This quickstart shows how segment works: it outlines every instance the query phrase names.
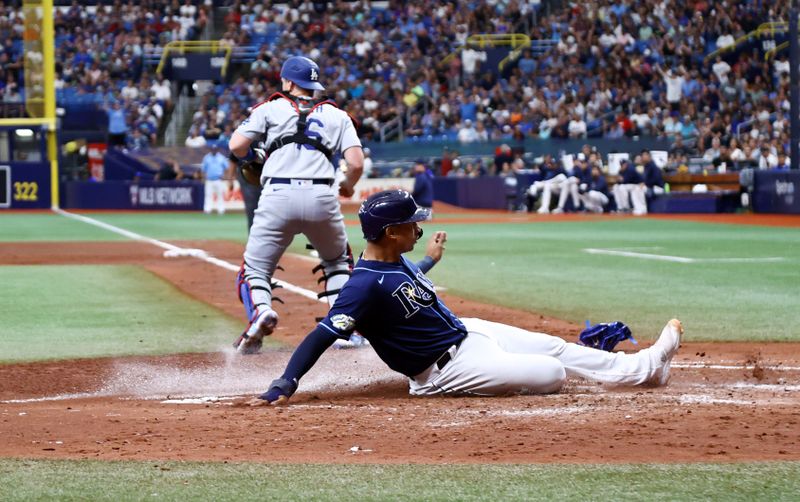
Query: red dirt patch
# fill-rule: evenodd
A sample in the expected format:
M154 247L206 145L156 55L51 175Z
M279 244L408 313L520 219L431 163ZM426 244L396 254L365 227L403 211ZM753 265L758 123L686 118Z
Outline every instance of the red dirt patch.
M282 369L290 353L284 350L241 359L223 353L46 362L0 366L0 457L215 460L358 463L625 462L661 462L783 460L800 460L800 344L684 344L675 360L672 383L666 388L618 389L575 380L560 395L495 398L415 398L408 396L404 379L385 368L371 350L327 352L305 380L290 406L277 408L248 408L243 397L193 404L163 403L168 397L245 396L264 388ZM164 259L159 249L144 243L0 244L0 264L138 264L168 280L187 294L238 318L244 317L233 290L231 272L192 258ZM530 313L473 302L444 294L449 305L461 315L486 318L573 339L580 329L578 325ZM322 304L288 292L280 292L286 302L276 337L296 345L326 308ZM314 291L317 287L308 261L287 255L279 278ZM240 261L241 245L223 242L184 242L177 245L204 249L234 265Z

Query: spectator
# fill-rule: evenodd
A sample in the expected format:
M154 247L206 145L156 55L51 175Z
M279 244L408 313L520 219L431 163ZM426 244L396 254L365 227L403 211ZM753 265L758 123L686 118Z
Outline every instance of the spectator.
M155 176L155 180L160 181L179 181L184 179L185 174L178 162L173 160L168 161L164 161Z
M742 162L747 160L747 157L743 151L739 146L739 144L736 138L732 138L729 145L729 154L731 161L736 162Z
M641 105L637 105L635 112L631 114L630 119L634 127L633 131L635 135L651 135L653 131L652 120L649 114L645 112Z
M463 126L461 128L458 132L458 141L461 143L466 144L475 142L479 140L478 134L476 130L472 124L472 120L468 119L463 122Z
M477 50L470 46L467 46L462 52L461 56L463 76L464 80L473 78L479 69L481 63L487 61L487 53L484 51Z
M364 160L362 176L365 178L372 178L376 177L376 173L373 172L373 161L371 157L371 150L367 147L363 147Z
M703 160L708 163L712 163L712 162L720 157L721 150L720 152L721 143L719 137L713 137L711 146L703 153Z
M735 37L730 33L722 33L717 37L716 42L716 46L718 50L723 49L732 45L735 43Z
M218 145L214 144L210 146L210 151L203 157L201 169L205 187L204 210L205 214L209 214L213 211L214 202L216 202L217 211L220 215L225 213L225 202L224 198L226 190L226 185L223 178L228 167L228 158L220 152Z
M164 78L162 74L158 74L155 81L152 85L151 92L154 98L158 101L162 102L167 108L171 108L171 101L172 94L170 81Z
M570 138L575 139L581 139L586 137L587 133L587 125L586 123L577 112L573 114L573 117L568 126L568 133Z
M777 156L768 145L762 145L760 148L760 154L758 158L758 169L762 170L769 169L775 169L778 165L778 158Z
M448 147L444 147L443 152L440 168L439 174L442 176L448 176L453 168L453 162L456 157L455 152L451 151Z
M680 105L682 98L683 88L685 81L684 77L680 74L677 73L671 68L664 72L659 65L657 66L657 70L663 77L666 87L666 100L671 111L680 111Z
M478 121L475 128L475 133L476 141L481 142L485 142L489 140L488 133L483 122L484 121Z
M207 142L204 136L200 135L197 128L192 128L189 136L185 141L185 146L192 148L201 148L206 146Z
M712 67L713 72L716 76L720 83L724 84L728 82L728 75L731 71L731 66L726 62L719 56L717 56L715 63Z
M126 147L129 151L136 152L140 152L149 149L149 139L143 134L141 130L137 128L133 130L132 134L126 138Z
M789 156L784 152L780 152L778 155L778 160L776 165L774 169L781 170L789 170L791 167L791 160Z
M330 56L331 95L361 122L365 137L375 134L384 124L409 112L403 97L420 98L408 89L422 88L441 119L427 117L419 122L424 132L417 140L457 135L464 121L482 122L489 138L507 138L506 125L525 136L567 137L569 124L576 111L588 128L619 138L619 128L603 125L601 117L618 109L630 111L633 128L622 126L622 135L674 135L682 131L664 132L660 108L690 116L695 128L705 116L729 113L734 105L738 115L721 121L728 134L733 130L731 120L746 121L763 108L760 100L767 95L777 103L789 102L785 58L776 58L775 65L768 65L746 52L712 67L702 63L703 52L718 42L744 35L743 29L729 19L747 19L750 26L787 17L787 4L741 2L711 9L704 3L685 13L680 4L670 3L656 6L649 0L606 5L592 1L576 9L557 9L532 21L528 2L504 2L458 11L447 2L436 0L421 7L415 3L393 3L390 10L363 7L356 21L334 22L354 18L348 2L325 6L327 19L321 22L313 3L277 4L271 9L257 2L241 3L226 17L231 24L224 36L232 44L260 44L265 33L278 36L261 47L260 54L282 56L307 43ZM482 71L483 50L465 43L471 33L526 32L538 38L560 41L547 53L534 55L526 49L516 65L509 65L500 76L492 67ZM259 86L249 86L249 92L232 91L229 97L247 107L269 95L279 83L276 67L265 58L270 68ZM458 47L465 49L441 68L435 65ZM711 137L700 131L704 138L697 142L700 155L710 146ZM773 134L766 123L755 128L755 135ZM235 125L244 118L228 115L223 122ZM507 120L517 107L526 109L513 121ZM299 34L289 42L279 36L281 32ZM662 68L674 68L672 78L660 73ZM719 137L724 145L730 139L724 134Z
M433 187L433 174L427 168L423 159L417 159L413 168L413 172L415 179L412 195L418 206L430 209L432 207L434 198Z
M535 60L530 49L526 49L523 54L518 63L519 68L523 75L528 76L532 76L536 70L537 65Z
M500 174L503 170L503 164L509 164L509 165L513 162L514 158L511 147L507 144L503 144L496 148L495 152L494 163L494 170L495 174Z
M126 112L122 107L119 101L115 101L109 109L106 105L105 109L108 116L109 145L113 147L118 146L125 146L126 142L126 136L128 131L127 116Z

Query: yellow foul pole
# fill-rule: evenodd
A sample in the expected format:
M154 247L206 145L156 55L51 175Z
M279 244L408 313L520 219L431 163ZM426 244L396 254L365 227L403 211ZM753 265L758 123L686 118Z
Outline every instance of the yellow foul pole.
M51 206L55 209L59 207L59 189L57 143L56 116L55 77L54 45L53 0L41 0L42 18L43 73L44 97L44 117L50 121L46 126L47 153L51 168Z

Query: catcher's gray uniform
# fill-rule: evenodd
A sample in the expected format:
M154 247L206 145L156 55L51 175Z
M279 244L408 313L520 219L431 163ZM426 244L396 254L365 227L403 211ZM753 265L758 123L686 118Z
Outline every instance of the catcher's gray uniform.
M273 327L278 318L272 309L272 287L270 282L279 260L287 247L298 233L303 233L319 254L326 284L323 294L332 305L339 290L349 277L352 263L336 188L334 184L335 168L325 151L308 144L288 143L270 153L264 165L261 178L262 190L244 254L244 261L239 277L239 295L245 306L250 323L246 334L253 335L266 316ZM256 142L266 135L265 144L269 145L277 139L295 134L298 130L298 121L301 111L309 111L306 120L305 136L317 140L332 152L343 152L352 147L362 147L353 122L348 114L330 102L315 103L311 97L286 96L278 94L255 107L249 117L235 131Z

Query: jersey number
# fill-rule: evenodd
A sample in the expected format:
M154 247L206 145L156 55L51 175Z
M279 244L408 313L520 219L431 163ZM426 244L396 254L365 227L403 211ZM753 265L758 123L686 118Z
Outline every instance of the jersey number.
M320 133L316 131L312 130L311 125L318 125L320 129L324 129L324 124L320 120L313 118L307 119L307 124L305 133L307 137L316 139L322 142L322 137ZM298 144L297 147L299 149L302 147L308 150L315 150L314 146L307 144Z

